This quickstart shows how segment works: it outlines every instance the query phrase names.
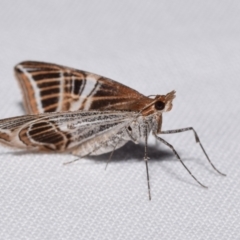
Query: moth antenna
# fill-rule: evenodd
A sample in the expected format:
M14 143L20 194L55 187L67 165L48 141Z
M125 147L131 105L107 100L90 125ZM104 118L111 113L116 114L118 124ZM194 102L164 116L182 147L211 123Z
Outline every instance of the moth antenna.
M179 160L183 166L188 172L195 181L200 185L205 188L209 188L208 187L202 184L191 172L184 163L176 151L173 146L163 139L156 135L156 133L154 133L154 135L156 138L157 139L162 142L166 145L171 148L174 153Z
M156 97L158 95L150 95L146 96L150 98L151 97Z
M199 143L200 146L203 152L209 163L215 171L219 174L223 176L225 176L227 175L223 173L218 170L215 166L210 159L203 146L201 143L200 139L197 133L194 129L195 128L189 127L187 128L177 129L173 130L161 131L160 134L169 134L178 133L186 131L193 131L195 138L196 142Z

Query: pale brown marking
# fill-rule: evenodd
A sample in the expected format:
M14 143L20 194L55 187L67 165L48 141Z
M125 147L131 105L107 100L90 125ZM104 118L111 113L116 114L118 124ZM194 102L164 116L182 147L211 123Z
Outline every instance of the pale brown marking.
M0 139L4 139L2 140L9 142L11 141L11 137L6 133L2 132L0 132Z

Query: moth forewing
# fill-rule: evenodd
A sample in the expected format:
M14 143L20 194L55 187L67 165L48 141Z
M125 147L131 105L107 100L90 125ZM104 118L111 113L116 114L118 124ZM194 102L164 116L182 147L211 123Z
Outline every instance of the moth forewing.
M76 149L85 142L95 139L96 144L97 143L96 139L99 135L102 138L108 136L110 139L112 135L117 134L120 130L125 128L135 117L137 113L122 111L78 111L74 112L50 113L45 113L37 115L29 115L6 119L0 121L0 142L9 146L22 148L43 150L44 151L67 152L76 152Z
M14 68L16 77L22 90L24 103L27 113L34 114L47 112L66 111L89 110L118 110L139 111L153 100L141 94L135 90L115 81L105 77L85 71L54 64L41 62L29 61L18 63Z

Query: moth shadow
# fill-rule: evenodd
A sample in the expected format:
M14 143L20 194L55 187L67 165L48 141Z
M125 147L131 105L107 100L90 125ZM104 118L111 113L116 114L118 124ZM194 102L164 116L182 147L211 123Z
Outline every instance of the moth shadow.
M203 155L203 158L193 158L195 157L191 158L184 158L184 162L187 161L194 161L194 164L198 165L200 167L205 169L203 170L209 171L207 172L216 176L222 177L222 175L221 175L214 170L208 162L206 158L205 160ZM219 169L220 171L222 170L220 169Z
M16 150L0 153L0 156L3 155L1 156L6 155L19 156L32 155L56 155L56 153L52 152L42 152L35 150L22 150L16 149ZM67 156L68 154L65 153L61 153Z
M143 161L144 151L144 145L139 145L129 142L121 148L115 151L111 159L111 164L113 164L122 161ZM170 161L179 162L175 155L171 150L167 150L163 149L158 145L149 145L148 148L149 165L152 162ZM178 175L171 167L163 165L159 166L163 171L179 181L189 184L196 187L203 188L200 186L190 178L188 177L189 173ZM204 162L204 159L199 159L194 157L192 158L183 158L184 163L188 162L192 162L196 163L199 167L203 168L212 174L216 175L217 173L207 166L207 162ZM110 153L106 153L108 154L104 154L97 156L89 156L88 158L92 160L97 162L101 161L106 163L110 157ZM183 168L180 162L179 164L179 168ZM195 173L192 172L195 177Z
M131 142L129 142L122 147L114 151L111 160L111 164L120 162L133 161L140 162L138 161L143 161L144 153L144 145L142 144L137 145ZM148 145L148 149L149 165L151 162L155 162L172 161L177 162L179 161L171 150L166 149L162 149L158 143L157 145ZM170 168L162 164L161 166L159 165L163 171L179 181L195 186L199 185L195 183L190 179L186 179L185 173L184 176L180 175ZM111 153L101 154L103 155L93 156L84 157L91 161L98 163L106 164L108 161ZM11 152L0 153L0 155L6 155L10 154L16 156L22 156L30 154L36 155L35 154L43 155L42 154L46 155L46 152L26 151L9 151ZM188 161L192 161L198 165L198 166L208 170L208 172L214 174L214 172L204 163L204 159L188 158L183 158L184 162ZM56 153L47 153L47 155L56 155ZM70 154L64 154L68 158ZM181 164L179 164L180 169L181 168Z
M114 151L114 152L111 158L111 163L130 160L131 161L142 161L144 156L145 147L141 144L134 144L133 142L129 142L122 147ZM173 159L174 155L171 151L167 150L161 149L157 146L154 146L148 145L147 151L148 153L149 161L160 161L169 160ZM112 153L106 153L101 155L95 156L90 156L87 158L97 161L107 162L108 161L111 154Z
M21 110L23 115L26 114L25 108L23 102L18 102L17 105Z
M129 142L122 147L114 151L114 152L111 158L111 162L128 161L126 160L138 161L142 161L144 156L144 145L140 144L138 145L131 142ZM159 147L153 146L148 146L148 153L149 161L159 161L172 158L174 157L174 155L171 151L159 149ZM19 150L15 149L17 150L11 150L7 152L1 153L0 154L1 155L7 155L22 156L30 154L37 155L35 154L42 155L55 155L58 153L52 152L40 152L36 150ZM98 162L107 162L111 154L111 152L100 155L94 156L89 156L83 157L89 160L90 160ZM60 153L63 155L69 156L69 153Z

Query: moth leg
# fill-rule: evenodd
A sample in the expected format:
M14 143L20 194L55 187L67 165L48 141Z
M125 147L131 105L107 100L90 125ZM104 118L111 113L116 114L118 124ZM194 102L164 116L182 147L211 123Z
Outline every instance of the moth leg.
M148 131L148 126L146 122L144 126L145 144L145 148L144 159L146 167L147 178L147 182L148 190L149 200L151 200L151 196L150 181L148 165L149 156L148 158L147 153L147 147ZM131 127L130 129L126 127L127 128L125 128L128 135L131 140L136 143L138 141L132 136L131 131Z
M84 157L91 155L93 153L95 153L93 152L99 149L99 147L97 148L85 155L79 157L71 161L69 161L62 164L65 165L73 163L80 160ZM75 154L74 156L76 156Z
M149 197L149 202L151 199L151 195L150 180L149 173L148 164L148 160L150 159L147 154L147 144L148 136L147 125L144 126L146 126L145 129L145 148L144 159L146 168L147 178L148 193Z
M83 156L75 159L71 161L65 162L63 163L63 165L67 165L75 162L81 160L82 158L86 156ZM87 156L87 155L86 155Z
M202 184L191 172L184 163L177 152L174 148L173 146L163 139L160 137L156 135L158 134L154 133L153 134L156 138L157 139L166 145L170 148L171 148L175 155L179 160L183 166L188 172L195 181L200 185L205 188L209 188L208 187Z
M73 163L80 160L84 157L89 156L95 152L96 151L100 149L103 145L103 144L99 146L94 149L90 152L82 156L78 157L78 158L71 161L69 161L62 164L66 165L72 163ZM78 155L73 155L76 156Z
M86 154L75 159L74 160L63 163L63 165L65 165L73 163L82 159L82 158L90 155L95 151L99 149L99 147L96 148L90 152ZM72 156L76 156L78 155L74 155Z
M106 170L109 163L110 162L114 152L118 144L118 142L117 142L112 151L108 159L106 164L105 169Z
M173 130L161 131L160 134L171 134L183 132L188 131L193 131L195 138L197 144L198 142L202 150L208 161L214 170L220 174L221 175L225 176L227 175L223 173L218 170L211 161L202 144L201 143L200 139L197 133L194 129L193 127L189 127L187 128L177 129Z

